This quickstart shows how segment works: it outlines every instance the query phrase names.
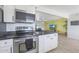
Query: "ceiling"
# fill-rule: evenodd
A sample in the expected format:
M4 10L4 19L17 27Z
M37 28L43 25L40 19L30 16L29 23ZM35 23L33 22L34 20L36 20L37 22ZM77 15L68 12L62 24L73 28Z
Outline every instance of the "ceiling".
M61 18L61 17L53 15L46 13L38 11L39 15L40 22L41 21L52 20L56 20Z
M69 15L75 13L79 13L79 5L40 5L43 7L50 9L52 9L59 12Z

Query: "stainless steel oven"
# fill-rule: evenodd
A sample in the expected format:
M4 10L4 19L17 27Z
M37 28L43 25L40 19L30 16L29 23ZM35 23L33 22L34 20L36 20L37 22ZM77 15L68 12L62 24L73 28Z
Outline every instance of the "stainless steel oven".
M20 53L33 52L37 52L37 39L36 41L34 34L33 36L33 31L32 27L28 26L28 27L25 25L19 25L17 26L16 27L16 37L14 39L14 50L13 48L14 53Z
M34 40L34 38L29 36L30 37L23 38L19 38L14 40L14 53L24 53L33 52L31 53L37 52L37 50L36 46L37 48L36 43L37 42L35 38Z

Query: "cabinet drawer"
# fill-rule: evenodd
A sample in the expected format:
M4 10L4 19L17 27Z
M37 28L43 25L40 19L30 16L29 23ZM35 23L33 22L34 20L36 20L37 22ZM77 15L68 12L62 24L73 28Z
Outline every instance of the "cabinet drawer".
M58 36L58 34L57 33L53 34L44 35L49 38L49 37L52 38L53 37L54 38Z
M11 47L7 47L9 46L5 47L0 47L0 53L10 53L11 51Z
M0 47L9 46L11 46L13 43L12 39L8 39L10 40L1 40L0 43Z
M50 36L53 36L55 37L59 34L56 33L54 34L50 34Z

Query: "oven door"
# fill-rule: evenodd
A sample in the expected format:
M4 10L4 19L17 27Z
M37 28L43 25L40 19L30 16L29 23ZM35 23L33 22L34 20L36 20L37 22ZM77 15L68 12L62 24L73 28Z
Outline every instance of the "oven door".
M31 50L36 49L36 41L31 41L34 39L32 38L29 39L21 38L21 41L20 39L16 40L15 39L14 48L14 52L17 53L27 53L29 51L33 51Z

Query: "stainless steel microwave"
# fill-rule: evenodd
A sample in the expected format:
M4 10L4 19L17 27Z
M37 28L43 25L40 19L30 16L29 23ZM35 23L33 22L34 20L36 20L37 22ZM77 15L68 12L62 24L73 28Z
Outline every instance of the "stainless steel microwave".
M15 18L17 19L14 21L19 22L31 22L32 20L32 23L35 19L35 15L33 14L27 13L23 11L16 11L15 15L16 14Z

